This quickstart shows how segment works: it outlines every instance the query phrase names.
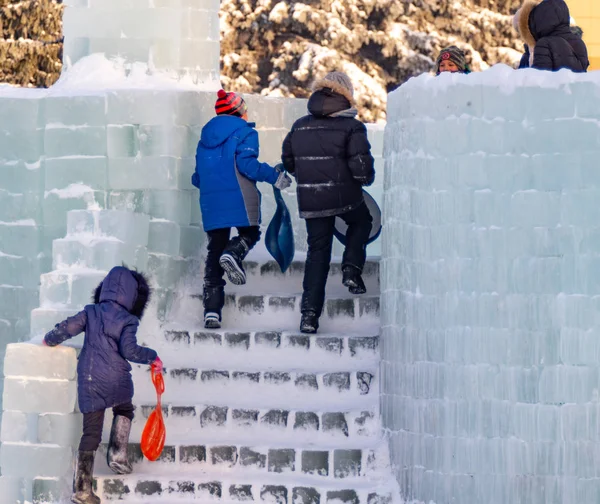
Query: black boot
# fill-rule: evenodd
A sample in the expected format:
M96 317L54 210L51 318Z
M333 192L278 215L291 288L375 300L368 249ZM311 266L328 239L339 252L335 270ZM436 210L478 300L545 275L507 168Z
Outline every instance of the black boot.
M343 285L347 287L352 294L363 294L367 292L366 287L362 278L360 269L350 265L342 266L342 272L343 276L342 281Z
M220 286L216 287L205 287L203 295L204 311L204 324L206 329L217 329L221 327L221 312L224 305L224 291L223 287Z
M250 246L243 237L237 236L230 240L228 244L220 258L219 263L227 275L230 282L235 285L244 285L246 282L246 275L242 265L243 260L250 250Z
M315 311L303 311L301 316L300 331L307 334L315 334L317 331L319 326L318 322L319 318Z
M73 483L73 494L71 501L76 504L100 504L101 501L99 497L94 494L92 486L93 475L93 471L95 452L91 451L79 451L77 461L77 466Z
M209 312L204 314L204 327L207 329L217 329L221 328L221 321L220 314L213 312Z
M107 453L107 463L110 469L117 474L130 474L132 471L132 467L128 460L128 455L127 451L131 426L131 419L121 415L116 415L113 419L108 448Z

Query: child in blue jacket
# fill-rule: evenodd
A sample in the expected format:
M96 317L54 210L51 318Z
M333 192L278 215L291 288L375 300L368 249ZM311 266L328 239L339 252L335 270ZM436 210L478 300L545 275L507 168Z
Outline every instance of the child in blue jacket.
M243 285L246 281L242 261L259 240L261 215L260 209L261 195L256 185L257 182L267 182L280 189L288 188L292 181L285 173L258 161L259 151L258 133L254 128L255 124L248 122L246 103L241 96L220 90L215 106L216 116L203 127L196 155L196 167L191 183L200 190L200 204L204 229L208 236L208 251L205 265L203 303L205 328L219 328L221 324L221 312L224 305L224 272L232 284ZM230 239L231 227L237 228L238 235Z
M140 364L151 364L157 371L162 372L162 363L155 350L137 345L136 334L142 316L150 297L150 287L142 274L124 267L114 267L97 288L94 295L94 304L86 306L84 310L60 323L44 337L44 344L53 347L85 331L84 343L78 362L78 406L83 415L83 433L79 447L77 467L74 477L72 502L79 504L100 504L100 499L93 493L92 484L95 453L101 441L105 410L112 407L114 413L107 456L108 465L116 474L129 474L132 470L126 454L134 408L132 401L134 390L129 361Z

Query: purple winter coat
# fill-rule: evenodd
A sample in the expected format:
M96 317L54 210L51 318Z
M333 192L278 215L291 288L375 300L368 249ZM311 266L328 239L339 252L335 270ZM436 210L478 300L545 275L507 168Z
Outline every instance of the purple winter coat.
M85 331L85 339L78 363L78 393L79 409L83 414L110 408L131 401L134 393L130 361L139 364L151 364L157 357L157 353L152 349L138 346L136 336L140 319L149 300L150 289L144 276L125 267L115 267L108 274L95 291L94 304L88 305L79 313L56 325L55 329L46 334L45 341L48 346L55 346Z

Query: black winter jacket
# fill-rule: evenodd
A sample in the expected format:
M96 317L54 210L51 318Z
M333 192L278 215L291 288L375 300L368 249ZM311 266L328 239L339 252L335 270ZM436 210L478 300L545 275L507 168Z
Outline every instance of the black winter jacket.
M525 53L522 57L519 68L525 68L529 67L542 70L556 71L562 68L566 68L576 72L586 72L589 65L588 53L585 43L579 34L570 28L570 15L568 7L564 0L544 0L540 2L530 2L526 3L520 13L521 18L518 20L519 30L527 45ZM533 47L533 58L530 57Z
M309 115L297 120L288 134L283 145L282 159L285 170L296 176L298 202L300 217L305 219L338 215L348 212L356 208L363 202L362 187L372 184L375 176L373 159L365 125L352 116L331 116L350 109L352 104L346 98L328 89L322 89L313 93L308 102Z

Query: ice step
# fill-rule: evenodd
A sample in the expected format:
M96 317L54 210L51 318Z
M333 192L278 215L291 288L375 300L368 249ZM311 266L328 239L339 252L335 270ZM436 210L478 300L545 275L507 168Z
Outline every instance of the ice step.
M32 310L31 315L31 336L36 336L43 335L54 328L55 325L65 319L77 313L78 309L80 309L84 306L77 308L69 308L62 306L57 306L55 307L42 307Z
M281 295L266 295L227 293L225 297L225 306L222 314L223 328L236 327L259 327L274 329L281 329L283 324L292 329L295 325L296 331L300 320L300 311L301 293L296 293ZM340 296L330 296L326 298L323 314L320 319L320 332L342 332L346 330L351 331L356 322L367 323L378 323L380 302L379 295L372 295L368 294L352 297L347 293ZM202 294L193 294L183 299L176 310L172 310L168 320L185 320L191 323L200 324L203 318Z
M248 501L288 504L395 504L399 501L396 483L390 480L348 479L320 478L297 475L269 475L263 476L241 475L234 471L220 472L201 472L195 469L188 475L178 471L171 474L164 474L158 469L156 473L121 476L96 471L95 480L98 494L103 500L110 501L114 500L144 503L171 503L186 499L196 502L206 499L217 503Z
M73 210L68 212L67 217L67 230L68 236L74 236L78 235L102 237L113 237L123 242L138 246L146 247L148 242L149 223L150 219L148 215L126 211L114 210Z
M375 446L362 449L331 448L316 446L299 448L247 445L234 445L196 444L192 441L175 445L166 444L159 459L152 463L143 457L139 444L129 444L129 459L136 473L143 473L149 470L165 472L205 470L209 472L220 471L235 471L240 474L250 472L256 475L291 473L334 479L354 478L359 479L371 474L376 468L377 451ZM98 458L106 459L107 444L102 444L98 451Z
M108 271L104 270L86 269L76 268L78 269L60 270L54 271L41 275L40 300L40 304L42 307L50 305L63 304L69 306L79 306L83 304L92 302L94 289L102 282Z
M108 236L84 235L77 235L53 240L53 269L69 268L77 266L109 271L114 266L124 263L131 267L135 267L146 272L148 265L148 253L145 246L137 245Z
M341 371L321 373L282 370L260 371L243 371L233 370L225 366L215 368L167 368L165 376L165 393L162 397L166 403L185 405L201 400L203 404L244 408L277 409L296 409L313 408L320 410L326 404L334 404L341 409L354 409L357 404L366 409L378 403L379 383L378 368L365 368L360 371ZM148 367L135 365L132 372L135 383L137 402L151 404L155 401L155 391L149 376Z
M299 307L301 294L291 294L284 296L226 294L222 328L227 331L242 327L259 328L268 331L297 331L300 319ZM379 296L366 295L351 297L347 294L342 297L326 297L324 311L320 319L319 333L347 333L354 334L366 330L370 331L379 324L379 311L380 301ZM33 310L31 314L31 336L43 334L63 319L72 315L86 303L79 306L65 307L64 304L48 305ZM168 314L167 320L194 327L203 325L203 312L201 296L197 294L184 297L174 310Z
M380 435L379 412L377 406L371 408L340 411L335 409L335 404L329 405L331 410L320 411L302 410L261 409L249 409L210 405L192 405L182 406L163 404L163 413L167 434L167 442L174 443L179 440L184 440L189 443L192 439L209 441L213 444L257 444L268 440L269 445L315 445L337 447L364 446ZM131 440L139 439L149 414L154 410L156 404L141 404L137 409L132 427ZM112 415L105 415L104 438L108 439L112 421Z
M210 331L202 328L196 329L165 329L163 342L148 341L148 345L155 347L165 363L191 364L196 363L200 365L210 362L226 362L237 369L247 369L259 367L265 371L275 366L307 370L328 370L357 369L367 363L376 368L379 361L379 344L378 327L374 326L365 333L370 335L336 333L307 335L296 332L266 331L249 332L243 331Z
M294 260L286 272L282 273L277 263L273 260L264 262L244 261L244 267L247 277L247 285L235 287L236 292L247 294L264 293L277 294L281 295L290 292L297 292L301 290L304 271L304 261ZM371 258L366 262L362 275L368 291L373 294L379 294L379 259ZM327 294L347 293L347 289L341 283L342 276L340 259L332 259L327 285Z

